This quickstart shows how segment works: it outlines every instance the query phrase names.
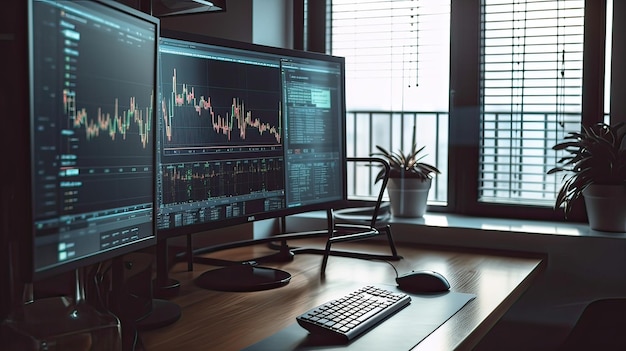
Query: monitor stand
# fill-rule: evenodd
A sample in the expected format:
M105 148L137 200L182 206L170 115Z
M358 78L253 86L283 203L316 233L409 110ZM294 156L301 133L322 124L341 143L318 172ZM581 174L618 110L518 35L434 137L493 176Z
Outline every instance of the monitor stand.
M9 344L7 349L46 350L50 348L61 350L122 350L121 323L115 315L97 309L86 301L85 296L84 267L75 271L76 281L74 298L64 296L43 298L32 301L32 290L32 284L27 284L24 290L31 293L25 300L31 301L23 304L21 300L14 309L11 314L2 324L2 336Z
M249 264L236 264L204 272L195 279L195 284L202 288L212 290L238 292L244 292L266 290L277 288L287 285L291 279L291 275L287 272L274 268L262 267Z
M109 302L113 311L122 322L123 334L133 334L137 331L142 331L160 328L174 323L181 318L181 310L178 305L170 301L154 298L152 276L153 255L135 252L112 260L112 298ZM124 339L125 346L131 342Z
M153 282L153 296L160 299L167 299L172 298L178 295L180 288L180 282L174 279L170 279L168 272L170 267L168 262L169 260L168 255L167 239L157 240L156 249L156 276Z
M287 262L292 261L294 256L287 244L285 239L283 240L278 252L249 261L237 262L205 257L195 257L193 261L199 261L204 264L222 266L221 268L210 270L203 273L194 280L195 284L202 288L211 290L237 292L246 292L266 290L277 288L287 285L290 282L291 276L288 272L278 269L259 266L264 262Z

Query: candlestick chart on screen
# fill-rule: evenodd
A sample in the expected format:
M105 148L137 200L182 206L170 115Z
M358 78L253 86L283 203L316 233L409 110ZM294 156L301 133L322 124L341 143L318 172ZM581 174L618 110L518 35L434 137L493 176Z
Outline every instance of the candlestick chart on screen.
M280 87L277 71L267 68L221 61L201 60L187 57L172 59L163 54L162 63L162 94L159 115L162 125L164 148L168 150L176 150L201 147L218 149L236 146L268 146L281 144Z

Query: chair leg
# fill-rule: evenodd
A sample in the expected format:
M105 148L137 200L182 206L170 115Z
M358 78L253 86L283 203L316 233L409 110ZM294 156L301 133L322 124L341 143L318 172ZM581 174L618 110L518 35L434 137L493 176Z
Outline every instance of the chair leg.
M187 270L191 272L192 270L193 272L193 245L192 238L191 234L188 234L186 240L186 250L187 266Z
M397 254L397 249L396 249L392 234L390 225L387 225L381 229L386 233L388 242L389 245L391 250L392 256L396 258L401 259L402 257Z
M331 238L329 238L326 243L321 266L321 270L320 271L321 277L325 277L325 271L331 251L331 246L332 242Z

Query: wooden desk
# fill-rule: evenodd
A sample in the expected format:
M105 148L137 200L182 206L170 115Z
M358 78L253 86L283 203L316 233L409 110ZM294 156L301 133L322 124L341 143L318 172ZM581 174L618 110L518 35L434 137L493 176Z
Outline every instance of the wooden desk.
M324 281L320 280L319 267L323 256L307 254L296 255L292 262L264 265L285 270L292 274L291 282L285 287L265 291L237 293L211 291L196 287L192 280L203 272L214 267L195 264L193 272L188 272L185 263L177 263L170 271L170 277L181 282L181 293L171 300L182 308L182 318L177 322L164 328L140 333L146 351L193 350L239 350L266 338L295 322L296 316L315 306L353 291L367 284L395 284L396 273L391 265L383 262L337 257L330 257ZM545 259L538 256L497 253L463 251L446 248L399 244L398 251L405 259L392 262L400 274L416 269L431 269L439 272L448 278L454 291L473 293L478 296L418 345L414 350L471 350L530 285L535 277L544 269ZM246 260L272 252L264 244L252 247L240 248L214 253L210 257L238 260ZM386 244L370 240L336 245L332 249L339 249L388 254ZM313 240L290 241L290 246L322 247L322 242Z

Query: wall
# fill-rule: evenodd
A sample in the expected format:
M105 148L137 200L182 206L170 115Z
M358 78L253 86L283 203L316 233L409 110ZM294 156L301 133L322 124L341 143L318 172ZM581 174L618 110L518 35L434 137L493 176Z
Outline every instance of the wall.
M30 153L24 142L29 136L28 91L29 87L28 74L27 36L26 23L27 1L12 1L3 3L0 13L0 52L11 53L3 57L3 63L0 67L0 75L4 81L12 83L3 88L0 97L0 108L5 116L11 116L10 133L4 133L0 139L1 149L7 151L3 155L3 161L7 166L3 167L0 190L0 321L9 313L13 295L11 279L15 269L24 268L13 264L25 261L16 249L16 243L30 243L30 232L23 228L30 228L30 191L28 185L29 178L25 176L25 170L30 170ZM23 264L27 270L31 266Z
M253 18L252 4L253 0L226 1L226 11L222 12L175 16L165 17L161 18L161 27L168 29L218 37L247 42L252 42L253 38L252 28Z
M226 12L207 13L179 16L161 17L161 24L163 28L240 41L272 46L291 48L292 44L291 30L292 6L289 0L232 0L226 2Z
M623 97L626 95L626 66L623 64L626 59L626 23L623 19L626 12L626 2L618 0L613 0L614 9L613 10L613 19L612 40L612 51L614 59L611 68L611 91L613 96L618 98L611 99L610 105L611 119L615 122L626 122L626 99L618 97Z
M253 0L253 17L252 21L253 43L271 46L289 48L293 48L292 26L293 10L293 2L290 0Z

